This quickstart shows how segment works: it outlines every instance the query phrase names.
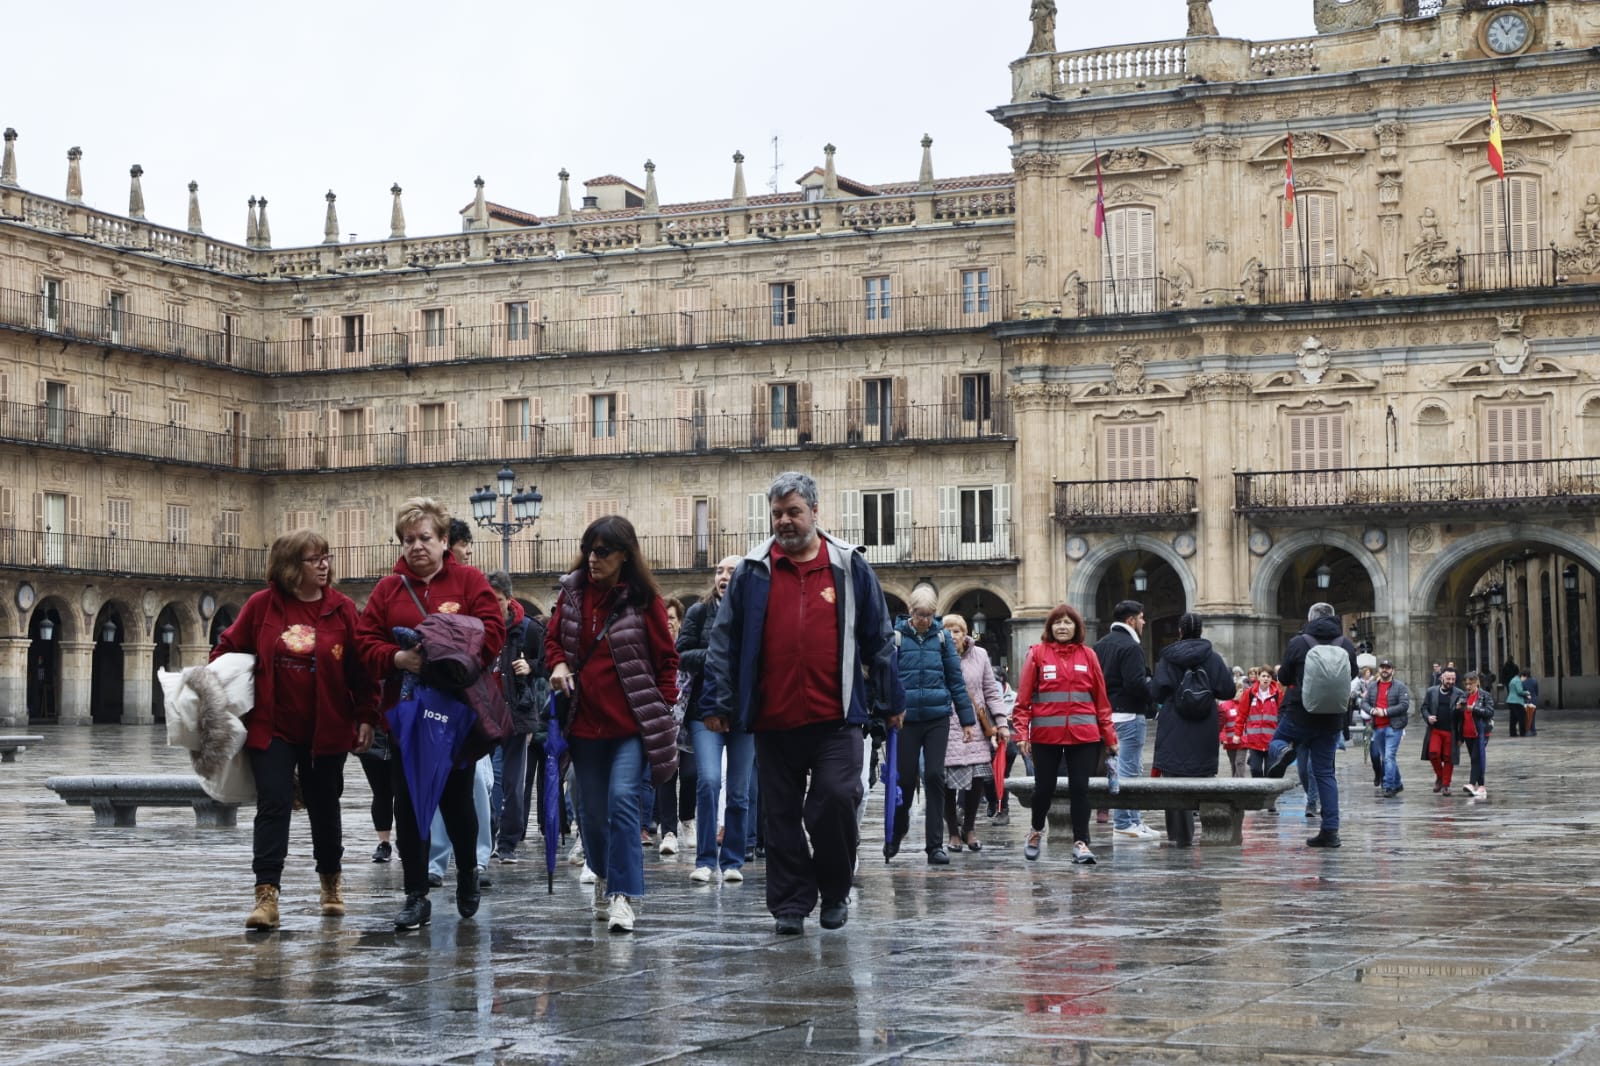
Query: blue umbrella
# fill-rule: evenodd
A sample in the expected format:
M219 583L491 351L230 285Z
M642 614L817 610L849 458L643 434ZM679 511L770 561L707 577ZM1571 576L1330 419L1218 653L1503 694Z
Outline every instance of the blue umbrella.
M892 727L888 728L885 743L882 776L885 786L885 845L893 844L895 834L894 825L896 811L902 801L902 793L899 782L897 749L898 751L898 730Z
M421 840L427 841L444 786L476 718L472 709L453 696L415 683L409 694L387 713L388 728L397 745Z
M547 728L544 748L545 770L540 801L542 805L545 853L547 864L547 892L553 895L553 877L557 861L557 854L563 821L561 797L562 757L569 749L561 733L557 709L557 693L552 689L547 706Z

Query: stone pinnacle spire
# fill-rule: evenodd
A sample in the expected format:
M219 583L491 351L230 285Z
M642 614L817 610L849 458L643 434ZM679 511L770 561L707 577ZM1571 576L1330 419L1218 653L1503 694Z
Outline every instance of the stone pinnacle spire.
M258 201L253 195L247 200L248 208L246 235L246 246L252 248L257 247L259 239L257 215L256 210Z
M17 131L9 127L4 130L4 144L3 159L0 159L0 185L16 187L17 183L17 170L14 144L18 136Z
M745 158L741 151L736 151L732 157L735 165L735 171L732 198L732 206L747 206L748 200L743 164Z
M65 199L70 203L83 203L83 192L80 161L82 157L82 151L80 147L74 146L67 151L68 169Z
M934 187L934 176L931 152L931 148L933 141L930 135L925 134L921 142L922 150L922 158L919 176L919 191L932 191Z
M140 220L145 219L145 204L143 195L141 178L144 172L142 166L136 163L131 166L130 171L129 214L130 218Z
M198 182L193 180L188 185L189 195L188 218L187 232L202 235L203 231L198 195Z
M324 244L339 244L339 225L335 206L336 194L330 189L325 196L327 205L325 218L324 235Z
M488 215L484 191L485 182L481 175L475 178L475 197L471 217L470 228L474 230L484 230L488 228Z
M570 173L564 168L557 173L560 181L560 190L558 206L558 221L570 221L572 217L572 212L569 188Z
M660 205L655 175L656 167L653 161L647 160L644 166L646 177L643 211L648 214L659 213Z
M824 146L825 157L824 178L824 199L838 199L839 193L838 178L835 163L836 147L830 143Z
M259 213L257 235L258 247L266 249L271 247L271 237L267 214L267 200L264 196L259 199Z
M405 237L405 220L401 200L402 189L396 181L391 188L392 200L391 219L391 239L400 239Z

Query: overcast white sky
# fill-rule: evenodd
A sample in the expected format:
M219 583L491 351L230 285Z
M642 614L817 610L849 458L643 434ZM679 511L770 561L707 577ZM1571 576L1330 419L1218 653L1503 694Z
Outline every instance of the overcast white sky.
M369 240L388 236L390 184L401 183L410 235L456 232L480 173L490 200L539 214L555 212L560 168L572 171L575 203L583 179L614 172L642 185L644 160L654 159L663 203L718 198L731 192L733 150L743 150L752 195L768 183L777 134L783 188L822 159L822 144L836 143L840 173L869 183L916 179L922 133L933 135L935 171L940 177L1007 170L1006 133L985 112L1009 99L1009 65L1029 44L1028 0L815 0L793 5L760 0L588 0L560 5L534 0L448 5L410 0L288 0L251 6L215 0L57 0L8 5L0 125L18 129L19 184L56 197L64 194L67 148L82 146L86 203L109 211L126 212L129 165L141 163L148 217L177 228L185 225L188 181L198 180L206 232L242 242L249 195L266 195L275 247L321 242L326 190L337 192L341 230ZM1059 0L1057 47L1063 50L1181 37L1186 27L1185 0ZM1311 34L1313 0L1213 0L1220 33L1259 40Z

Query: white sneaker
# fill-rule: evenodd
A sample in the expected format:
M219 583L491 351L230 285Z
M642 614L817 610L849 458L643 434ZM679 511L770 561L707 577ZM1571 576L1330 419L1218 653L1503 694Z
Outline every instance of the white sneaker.
M696 839L695 832L695 823L693 819L685 819L680 822L680 834L683 838L691 841Z
M596 880L592 900L593 913L595 920L604 922L610 919L612 911L612 902L608 897L606 891L606 882L602 880ZM616 897L620 900L623 897Z
M609 911L608 929L613 932L630 932L634 930L635 915L631 905L631 901L625 896L618 895L611 900Z
M671 832L667 832L663 834L659 847L659 854L663 856L669 856L676 855L678 850L678 843L676 834Z
M712 869L702 866L696 868L691 875L690 880L695 883L709 883L713 877Z
M595 884L597 881L597 876L594 871L585 865L580 876L580 884Z
M722 871L722 879L724 883L734 884L735 883L742 883L744 879L742 872L739 868L728 868Z
M1146 840L1158 840L1162 837L1162 833L1156 830L1147 823L1140 822L1136 826L1138 833L1139 839Z
M568 854L567 859L568 863L574 865L579 865L585 863L585 853L581 841L573 844Z

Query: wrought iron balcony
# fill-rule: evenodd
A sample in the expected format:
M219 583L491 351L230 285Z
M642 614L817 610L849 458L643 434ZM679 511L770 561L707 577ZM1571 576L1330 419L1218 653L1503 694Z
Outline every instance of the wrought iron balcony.
M168 423L147 422L114 415L91 415L61 407L41 406L6 402L0 403L0 441L48 446L70 450L117 454L203 466L253 470L250 437L199 430Z
M135 540L21 529L0 528L0 568L101 575L144 577L175 581L218 581L259 583L264 580L267 562L267 549Z
M1458 289L1464 292L1481 292L1513 289L1551 287L1559 282L1556 267L1556 248L1488 252L1473 254L1457 254Z
M892 535L894 543L866 545L866 557L876 567L1015 564L1016 560L1012 524L1008 521L964 526L915 526ZM744 555L767 539L768 534L718 532L699 535L644 535L639 541L651 568L658 573L697 573L708 577L718 561L729 555ZM554 577L568 572L579 563L579 538L515 538L511 545L511 570L512 574ZM335 577L343 581L375 581L391 571L399 554L399 546L394 543L332 549ZM486 554L498 564L498 547L488 543L479 543L479 560ZM843 530L835 534L852 543L861 543L862 531Z
M1084 316L1147 314L1169 310L1171 306L1170 287L1167 278L1156 276L1077 283L1077 315Z
M1070 531L1090 531L1124 529L1184 529L1194 526L1197 512L1197 479L1187 477L1056 482L1055 519Z
M264 368L265 342L218 330L204 329L165 319L139 315L115 308L85 304L14 290L0 290L0 326L23 329L88 344L166 355L258 371Z
M1264 269L1258 272L1260 303L1267 304L1340 301L1356 296L1354 268L1347 264L1330 264L1326 265Z
M1507 512L1550 514L1576 509L1592 509L1600 498L1600 456L1565 459L1249 472L1235 474L1237 512L1248 515L1282 515L1298 513L1321 519L1334 512L1355 515L1441 515Z

